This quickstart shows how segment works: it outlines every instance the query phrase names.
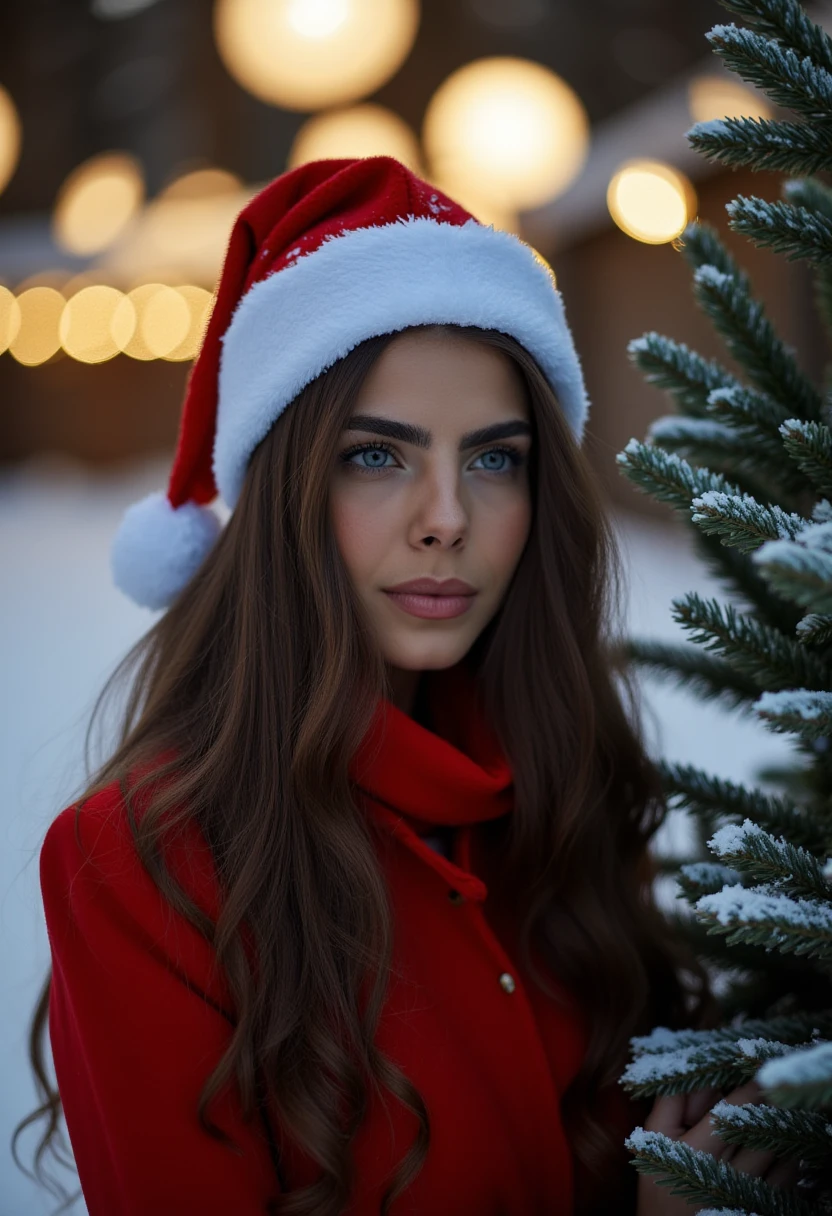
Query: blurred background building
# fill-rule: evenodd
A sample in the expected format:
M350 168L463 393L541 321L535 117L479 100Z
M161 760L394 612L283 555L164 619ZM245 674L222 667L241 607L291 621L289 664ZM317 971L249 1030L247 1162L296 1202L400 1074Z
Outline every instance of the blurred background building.
M676 238L696 215L714 225L747 274L778 331L819 384L825 358L807 270L730 232L724 206L739 193L779 197L780 175L723 170L690 150L684 134L699 119L777 114L757 92L723 69L704 35L728 16L713 0L204 0L4 0L0 8L0 561L5 575L0 673L5 700L0 741L0 1074L0 1216L33 1216L56 1206L12 1164L10 1130L37 1102L26 1058L28 1021L49 961L36 861L47 824L75 795L84 778L84 732L93 700L113 666L154 619L113 589L108 568L109 545L125 506L167 482L186 377L200 342L234 216L255 191L286 168L314 158L393 153L481 218L519 236L550 264L563 295L592 402L584 446L606 492L630 570L626 620L635 634L679 640L670 598L690 589L721 593L691 554L688 536L678 519L619 475L614 455L672 407L628 360L627 343L654 328L739 372L693 299L690 271ZM741 781L786 748L784 739L667 688L644 686L652 751ZM831 5L806 5L811 16L832 31ZM28 1163L40 1128L27 1131L18 1147Z
M810 372L819 371L821 338L809 303L808 272L727 233L724 204L739 191L776 193L780 182L715 168L688 148L684 131L701 118L772 113L763 95L723 69L703 34L726 15L713 0L402 0L39 0L4 4L0 60L0 379L0 462L13 464L43 452L62 453L91 464L109 464L172 448L184 381L198 345L234 215L260 186L287 168L313 158L392 153L455 196L480 219L515 232L550 262L565 298L592 400L587 448L611 496L637 510L658 510L617 474L613 454L667 405L626 358L626 341L653 327L681 336L706 354L716 354L713 332L692 303L689 271L673 240L696 215L717 225L749 273L785 339L797 346Z

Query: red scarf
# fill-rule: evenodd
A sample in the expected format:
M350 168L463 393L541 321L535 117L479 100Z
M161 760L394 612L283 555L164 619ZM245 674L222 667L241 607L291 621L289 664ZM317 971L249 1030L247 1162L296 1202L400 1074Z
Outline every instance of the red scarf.
M472 675L464 659L450 668L423 673L422 679L426 680L430 727L423 725L396 707L389 699L381 698L371 725L350 764L350 778L373 797L406 818L421 835L436 825L463 826L494 819L513 809L513 780L511 768L487 719Z

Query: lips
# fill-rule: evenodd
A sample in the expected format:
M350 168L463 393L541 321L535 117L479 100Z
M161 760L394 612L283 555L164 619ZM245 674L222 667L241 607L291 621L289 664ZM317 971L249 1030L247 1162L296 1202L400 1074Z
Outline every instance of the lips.
M389 592L434 596L468 596L476 594L476 589L466 582L455 578L440 580L428 577L420 577L383 589Z

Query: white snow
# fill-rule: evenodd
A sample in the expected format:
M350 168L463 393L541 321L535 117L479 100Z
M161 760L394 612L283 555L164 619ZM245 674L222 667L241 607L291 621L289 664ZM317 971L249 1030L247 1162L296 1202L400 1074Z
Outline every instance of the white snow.
M702 264L694 273L693 279L697 283L705 283L713 287L720 288L728 287L733 284L733 278L731 275L721 271L715 266L711 264Z
M727 824L717 830L707 843L709 847L718 856L733 855L744 851L748 840L751 836L763 837L770 835L751 820L746 818L741 825L733 824Z
M704 120L697 123L686 132L687 137L692 134L721 135L726 135L730 133L730 128L724 119L713 119L711 120Z
M717 490L707 490L691 501L692 512L691 516L692 522L699 522L712 517L708 512L701 513L699 509L705 507L718 514L739 520L743 520L753 525L758 523L761 511L765 512L767 517L774 525L780 538L787 540L794 537L807 527L805 520L795 513L788 513L775 504L760 504L753 496L745 494L741 495L730 494Z
M699 1216L759 1216L754 1212L749 1212L745 1209L713 1208L703 1208L699 1210Z
M762 1055L771 1054L784 1054L792 1050L792 1046L762 1037L756 1038L740 1038L735 1042L741 1054L751 1058L756 1058Z
M799 688L764 692L754 703L755 709L774 715L794 715L806 721L810 721L822 716L832 714L832 693L822 691ZM818 743L824 741L819 739Z
M710 1109L709 1116L717 1116L729 1120L735 1125L754 1124L754 1104L737 1104L721 1099Z
M622 1075L629 1082L636 1085L685 1074L690 1070L693 1056L700 1050L700 1044L680 1048L649 1052L637 1057L628 1064Z
M680 868L680 872L692 882L701 885L708 884L713 885L717 883L723 884L737 882L741 876L738 871L724 864L704 861L684 864Z
M680 415L667 415L659 418L649 425L647 434L651 440L660 444L669 440L693 440L697 442L714 441L718 442L725 441L729 442L737 436L736 430L727 424L711 419L691 418Z
M770 1087L785 1084L809 1084L815 1082L832 1083L832 1042L825 1041L811 1046L797 1049L784 1056L767 1061L758 1071L755 1078L761 1086Z
M13 1125L37 1104L27 1060L26 1028L49 961L38 883L38 852L48 823L80 790L83 780L83 734L94 699L116 662L158 616L129 602L110 582L110 544L126 507L167 483L169 460L155 461L111 475L91 475L72 462L42 460L0 476L0 561L4 570L3 627L0 666L4 706L0 745L0 783L3 831L0 852L0 1000L4 1031L0 1046L0 1191L2 1216L47 1216L58 1203L28 1180L13 1163L8 1147ZM641 683L644 730L650 753L683 764L696 764L725 779L767 787L756 775L757 767L788 762L794 755L789 736L774 735L761 723L646 677ZM674 519L666 524L622 513L613 518L624 554L627 583L623 613L629 631L637 636L687 643L687 637L671 616L671 599L691 589L725 600L724 591L692 554L688 529ZM690 837L686 816L673 811L655 841L661 851L685 851ZM26 1164L42 1131L40 1124L23 1132L17 1149ZM676 901L676 881L661 879L657 897L668 907ZM77 1177L47 1162L69 1191L77 1189ZM70 1211L75 1216L85 1211L79 1200Z
M713 913L721 925L728 926L753 922L767 922L775 918L780 921L785 921L794 928L807 929L820 934L832 934L832 906L825 905L816 900L794 898L781 894L772 893L764 884L747 888L735 883L715 893L701 896L694 906L697 911ZM772 942L789 940L786 931L775 927L771 930Z
M691 1147L683 1141L676 1140L660 1132L646 1130L637 1126L624 1141L626 1147L635 1153L643 1153L658 1160L686 1168L692 1166L695 1170L697 1165L708 1166L713 1160L711 1154Z

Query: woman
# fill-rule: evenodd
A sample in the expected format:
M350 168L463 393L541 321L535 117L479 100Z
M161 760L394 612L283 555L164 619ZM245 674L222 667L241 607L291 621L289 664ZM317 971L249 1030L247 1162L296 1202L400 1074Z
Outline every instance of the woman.
M166 610L113 676L134 670L120 744L79 799L52 822L41 852L41 881L53 966L33 1022L32 1055L51 1122L40 1150L53 1138L62 1106L90 1216L404 1212L520 1216L556 1213L690 1211L688 1204L637 1178L622 1140L650 1112L653 1128L694 1122L676 1102L631 1102L617 1084L633 1033L703 1023L712 1013L704 970L673 940L652 901L648 842L666 814L657 777L618 693L633 691L606 634L619 576L613 538L580 444L588 406L580 366L549 269L523 241L486 227L390 157L308 163L271 182L237 217L204 345L190 376L169 488L128 510L113 549L115 581L139 603ZM47 1014L59 1094L48 1085L40 1039ZM231 513L223 530L207 506L219 492Z

